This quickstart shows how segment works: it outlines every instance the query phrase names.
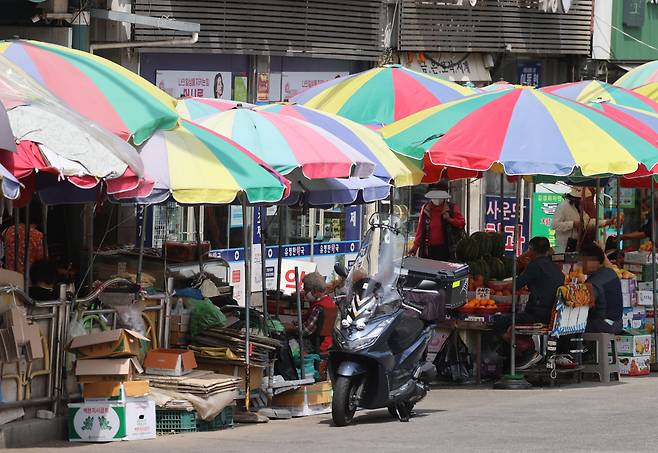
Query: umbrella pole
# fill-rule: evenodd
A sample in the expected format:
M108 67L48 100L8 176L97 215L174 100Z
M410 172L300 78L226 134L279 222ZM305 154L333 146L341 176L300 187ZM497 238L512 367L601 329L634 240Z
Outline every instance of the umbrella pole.
M465 215L466 221L466 230L467 234L470 234L470 219L471 197L471 182L470 178L467 178L466 181L466 217Z
M42 227L43 239L43 244L44 256L47 260L49 258L48 239L47 241L48 231L48 206L42 203L41 206L43 223Z
M264 228L265 223L266 211L267 211L265 207L260 207L261 227L260 243L261 259L261 286L262 290L263 312L265 323L265 332L269 330L268 324L269 318L267 300L267 292L266 269L266 260L267 256L266 245L266 228Z
M516 326L516 316L517 298L518 292L516 288L517 274L517 256L519 241L522 229L523 199L522 192L523 178L519 177L517 182L516 193L515 228L513 238L513 266L512 289L512 313L511 336L510 351L511 355L510 360L510 373L494 384L494 388L499 389L527 389L531 387L522 374L516 374L516 360L515 356L516 348L516 334L515 330Z
M395 197L394 186L391 186L390 190L389 201L390 204L389 209L390 212L389 213L391 218L393 217L394 213L394 203Z
M654 184L653 176L652 175L650 180L651 188L651 281L652 291L651 295L653 311L653 344L657 346L658 336L658 328L658 313L656 313L656 235L656 188ZM652 368L656 369L656 362L654 361Z
M602 235L599 229L600 222L599 217L599 210L601 198L600 193L601 195L601 189L600 178L596 178L596 193L595 216L595 238L598 243L602 237Z
M94 241L94 210L93 205L89 205L87 214L88 218L87 222L88 226L88 260L87 283L90 289L94 281L93 273Z
M295 266L295 277L296 299L297 318L299 333L300 362L301 378L302 380L306 379L304 361L304 357L303 328L301 309L301 290L299 274L299 268Z
M19 212L19 208L14 207L14 267L14 271L17 272L20 270L18 265L20 249L19 230L20 225ZM27 288L24 289L27 290Z
M279 302L281 298L282 267L283 256L282 255L283 235L283 231L285 219L285 212L286 206L280 205L279 208L278 218L279 226L278 230L277 249L277 284L276 291L277 299L276 312L275 316L278 316L279 312Z
M616 203L616 215L617 219L616 224L616 235L617 237L616 246L617 249L619 252L621 244L619 239L621 234L621 213L620 202L621 198L620 193L621 190L620 179L621 178L617 177Z
M199 275L202 276L204 272L204 264L202 246L201 230L200 211L200 206L194 206L195 226L196 224L195 233L195 237L196 241L198 258L199 270Z
M500 215L499 220L500 229L498 232L503 235L504 227L503 225L504 221L504 190L505 174L501 172L500 181L500 190L499 207L499 211Z
M139 237L139 250L137 267L136 276L136 283L138 286L141 285L141 281L143 264L144 251L145 233L147 213L148 212L147 208L143 205L139 205L138 208Z
M250 232L247 221L248 211L246 201L243 197L242 204L243 232L244 252L244 264L245 262L244 277L245 281L244 283L245 293L244 297L245 303L245 409L248 413L250 404L250 360L251 350L250 327L251 291L251 253L249 241L250 241Z
M29 297L30 277L30 255L29 251L30 237L30 202L25 207L25 214L24 237L24 289L26 293Z

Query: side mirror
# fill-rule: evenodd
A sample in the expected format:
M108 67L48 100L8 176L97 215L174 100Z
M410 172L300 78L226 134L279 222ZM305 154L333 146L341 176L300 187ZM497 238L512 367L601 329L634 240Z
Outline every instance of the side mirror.
M336 263L334 266L334 272L339 276L344 279L347 278L348 273L347 270L344 265L340 263Z

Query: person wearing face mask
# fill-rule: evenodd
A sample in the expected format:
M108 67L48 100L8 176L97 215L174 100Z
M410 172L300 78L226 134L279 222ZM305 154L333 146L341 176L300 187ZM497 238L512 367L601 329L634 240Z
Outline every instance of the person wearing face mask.
M414 242L409 254L440 261L449 261L454 259L454 252L457 240L455 232L464 230L465 224L465 219L457 206L447 200L451 197L446 190L430 190L426 195L428 202L422 206Z
M317 272L313 272L304 276L303 281L303 290L304 298L309 304L309 310L302 322L302 327L306 352L323 353L328 352L332 345L332 335L319 338L315 338L319 335L321 324L325 322L327 316L332 316L335 318L337 311L336 305L332 298L326 294L326 284L325 277ZM297 327L293 326L290 330L292 334L296 331ZM319 350L315 350L315 344L319 344Z

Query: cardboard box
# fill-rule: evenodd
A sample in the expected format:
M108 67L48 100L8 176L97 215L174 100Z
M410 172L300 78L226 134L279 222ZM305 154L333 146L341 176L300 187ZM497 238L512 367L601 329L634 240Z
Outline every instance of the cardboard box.
M135 357L130 358L110 359L77 359L75 372L78 382L84 384L92 382L105 381L118 381L123 382L131 380L138 374L142 373L143 370L139 362Z
M615 337L615 341L617 349L617 353L619 357L628 356L636 357L640 356L651 355L651 335L643 334L638 335L619 335Z
M97 358L114 358L133 357L139 354L141 347L140 341L149 341L147 338L137 332L126 329L117 329L115 330L80 336L75 338L69 343L68 350L75 353L80 358L84 358L88 359Z
M646 325L646 311L645 307L637 306L638 307L624 308L622 317L623 329L643 329Z
M190 319L190 315L170 315L170 332L174 332L187 333L189 330Z
M273 407L298 407L307 405L310 406L330 404L332 400L332 386L330 381L316 383L311 385L305 385L293 390L288 391L273 397L272 404Z
M82 395L85 401L100 401L98 400L109 401L124 402L136 399L145 399L150 392L149 382L146 380L123 381L106 381L90 382L83 385Z
M620 357L618 358L620 366L620 374L626 376L635 376L650 375L650 356L646 356L628 357Z
M119 403L87 402L68 405L68 423L69 441L74 442L104 442L126 440L135 440L152 439L156 437L156 427L155 402L146 401Z
M31 360L41 359L44 358L44 353L40 330L38 325L34 324L28 326L26 330L28 341L26 345L27 349L28 359Z
M197 365L193 351L178 349L156 349L148 352L144 360L144 367L147 373L151 374L171 376L182 376L197 368Z
M235 365L220 363L216 360L199 357L199 362L198 369L203 370L215 371L217 373L241 378L243 384L245 380L246 370L244 365ZM262 389L264 368L254 366L250 366L250 389ZM241 394L244 392L244 385L240 385L240 390Z
M19 356L19 352L18 347L14 338L12 330L9 327L4 329L0 329L0 361L4 363L12 363L18 361Z
M26 345L29 340L28 335L28 323L24 312L18 307L14 306L3 314L3 318L5 327L11 329L16 343L19 348Z
M648 281L644 282L638 282L637 284L637 288L638 290L647 291L652 291L653 289L653 282L651 281ZM656 281L656 287L658 290L658 281Z

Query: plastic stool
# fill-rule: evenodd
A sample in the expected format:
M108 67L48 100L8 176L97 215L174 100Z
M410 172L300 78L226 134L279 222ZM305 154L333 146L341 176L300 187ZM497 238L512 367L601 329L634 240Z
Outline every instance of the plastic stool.
M584 333L582 339L586 342L596 342L596 351L597 363L591 364L584 364L583 373L590 374L598 374L600 382L608 383L611 382L611 376L614 375L616 381L620 381L620 368L615 340L615 336L607 333ZM612 355L613 363L610 363L608 352L608 345L610 345Z

